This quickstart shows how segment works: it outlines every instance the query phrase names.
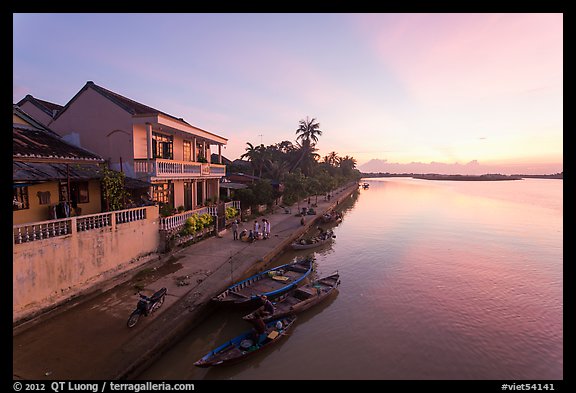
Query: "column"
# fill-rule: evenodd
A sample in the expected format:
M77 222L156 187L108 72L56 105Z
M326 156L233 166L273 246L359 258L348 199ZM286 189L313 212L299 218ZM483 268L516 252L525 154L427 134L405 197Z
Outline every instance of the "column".
M150 174L151 170L150 159L154 157L152 157L152 126L149 122L145 124L146 128L146 133L147 153L147 163L146 161L147 173Z

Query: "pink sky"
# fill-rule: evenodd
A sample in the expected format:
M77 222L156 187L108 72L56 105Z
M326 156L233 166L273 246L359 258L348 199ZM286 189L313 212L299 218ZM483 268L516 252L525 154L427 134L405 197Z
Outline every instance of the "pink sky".
M103 14L13 14L13 99L16 103L27 94L63 105L89 80L123 95L188 121L192 124L228 138L229 142L224 154L233 160L245 152L246 143L269 145L284 140L295 141L299 119L316 117L323 132L317 147L321 156L332 152L355 157L359 165L374 159L400 164L437 162L463 169L473 160L483 165L507 165L512 169L521 164L563 170L563 14L456 14ZM139 31L135 40L132 31Z

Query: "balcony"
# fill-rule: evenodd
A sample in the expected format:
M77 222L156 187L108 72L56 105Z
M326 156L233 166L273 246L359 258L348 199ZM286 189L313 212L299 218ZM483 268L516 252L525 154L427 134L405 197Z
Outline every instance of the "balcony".
M222 177L226 175L225 165L203 163L197 162L162 159L134 159L134 170L137 175L146 175L152 177L169 179L184 178Z

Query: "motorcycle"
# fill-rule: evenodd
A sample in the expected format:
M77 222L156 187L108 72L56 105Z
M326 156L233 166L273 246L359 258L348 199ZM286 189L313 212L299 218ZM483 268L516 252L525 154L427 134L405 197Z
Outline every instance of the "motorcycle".
M167 288L162 288L149 297L138 292L140 298L135 309L130 316L127 322L127 326L131 328L135 326L139 320L141 315L147 316L154 312L162 306L164 302L167 291Z

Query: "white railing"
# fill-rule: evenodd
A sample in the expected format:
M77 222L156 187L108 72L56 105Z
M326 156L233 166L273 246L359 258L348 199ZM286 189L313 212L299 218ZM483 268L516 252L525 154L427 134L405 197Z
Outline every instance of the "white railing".
M100 228L108 226L112 226L112 212L106 212L108 213L103 213L87 215L76 217L76 227L79 232L91 230Z
M210 207L204 207L196 209L187 211L167 217L160 217L160 230L171 230L185 225L186 220L190 217L195 214L201 215L207 213L213 215Z
M72 220L68 218L60 219L37 222L29 224L17 225L13 226L14 243L18 244L31 241L40 240L53 237L62 236L72 233Z
M230 201L225 203L225 208L232 207L236 208L239 212L240 210L240 201Z
M160 217L160 230L171 230L182 227L184 226L188 218L195 214L201 215L207 213L213 216L217 217L217 206L209 206L192 210L166 217ZM240 201L233 201L225 203L225 208L231 206L232 206L240 210Z
M88 215L23 224L13 226L13 235L15 244L19 244L32 241L72 234L74 230L78 232L86 231L106 227L111 227L115 225L146 219L146 207L135 208Z
M139 208L135 208L118 211L114 212L115 214L116 224L126 223L135 221L144 220L147 218L146 214L147 210L144 206Z
M162 159L157 158L148 160L144 159L134 159L134 171L138 174L145 174L154 177L180 177L184 178L210 176L225 176L225 165L185 161Z

